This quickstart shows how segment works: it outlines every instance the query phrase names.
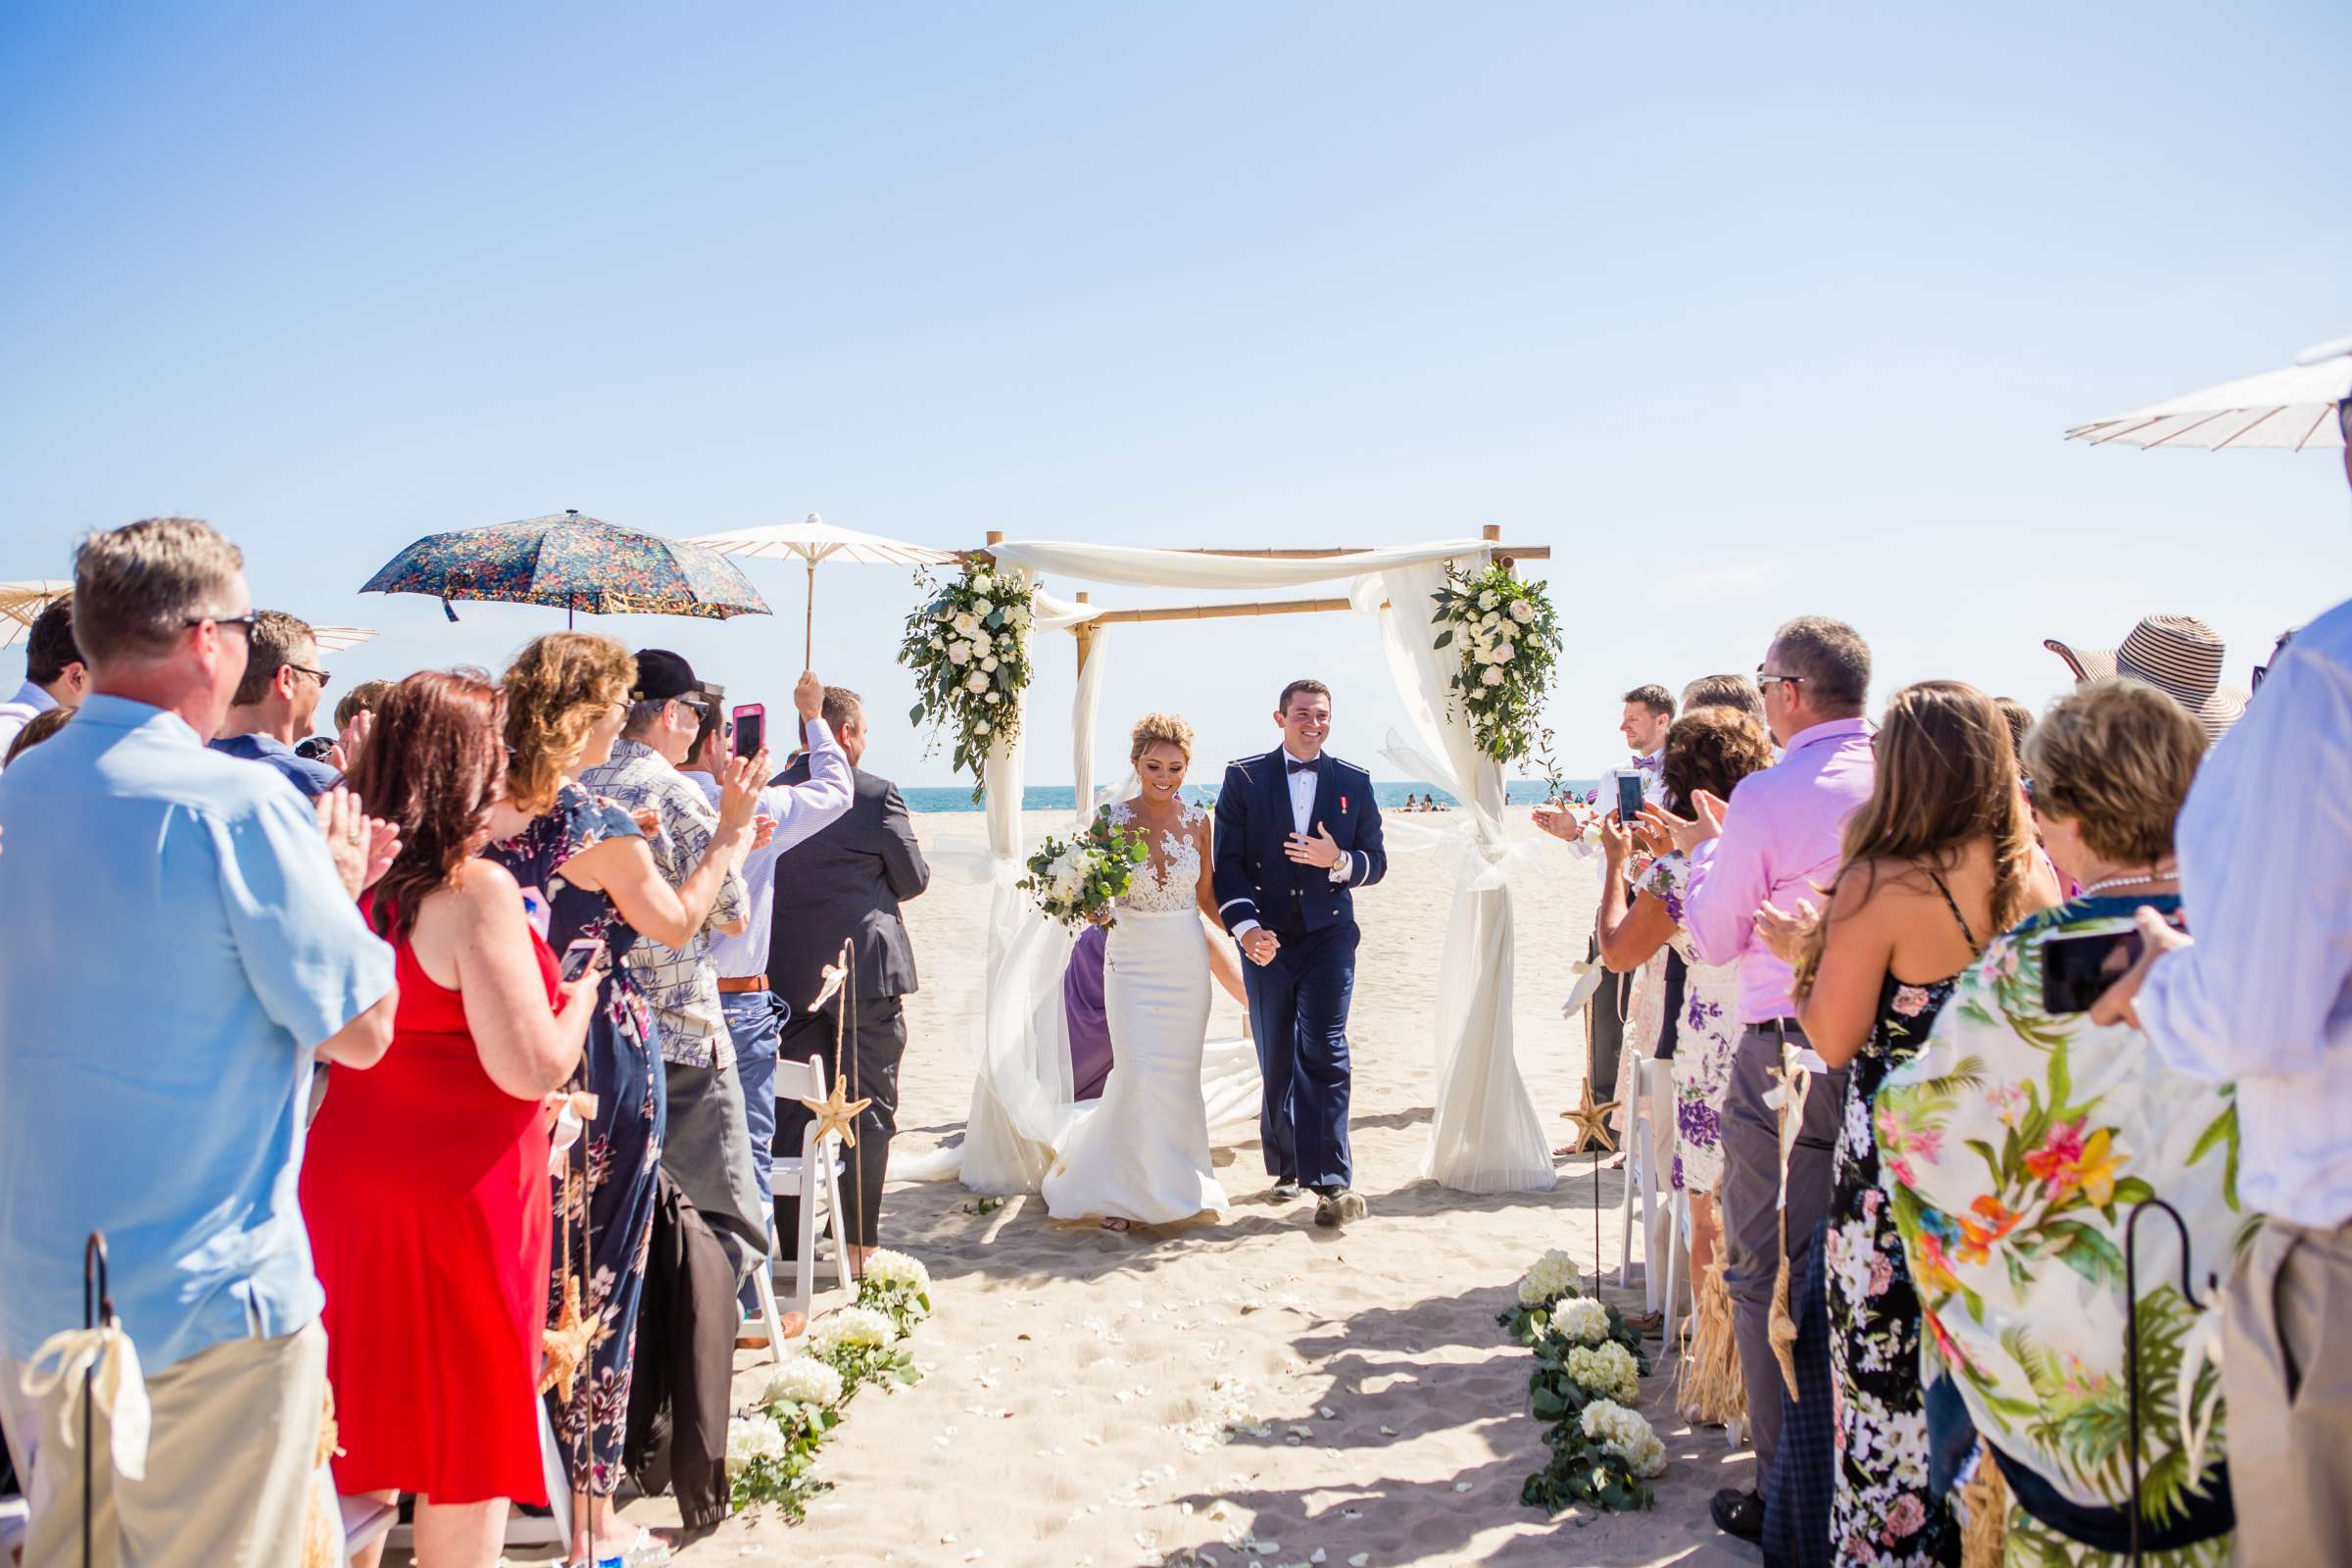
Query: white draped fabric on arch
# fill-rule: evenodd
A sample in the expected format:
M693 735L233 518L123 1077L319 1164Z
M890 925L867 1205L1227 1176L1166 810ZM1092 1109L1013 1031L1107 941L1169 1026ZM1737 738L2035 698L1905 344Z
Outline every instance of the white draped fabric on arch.
M1423 1174L1449 1188L1474 1193L1550 1190L1555 1180L1543 1125L1515 1062L1512 1029L1513 937L1510 892L1504 875L1504 782L1499 765L1480 753L1468 720L1447 702L1455 656L1434 650L1426 610L1451 563L1472 570L1486 566L1494 549L1489 541L1460 539L1302 559L1221 555L1057 542L1014 542L990 546L1000 571L1144 587L1258 590L1345 580L1353 609L1375 615L1389 665L1438 785L1464 803L1470 853L1462 857L1434 1013L1438 1091ZM1024 784L1023 746L1017 735L987 754L983 774L992 890L984 1030L964 1143L936 1160L916 1160L905 1174L945 1177L958 1154L963 1185L993 1195L1036 1191L1075 1114L1060 978L1075 937L1037 913L1015 884L1025 871L1020 813ZM1097 626L1075 695L1071 725L1078 824L1085 823L1097 804L1091 772L1107 626ZM1106 607L1068 603L1040 592L1034 603L1033 633L1070 630L1104 613Z

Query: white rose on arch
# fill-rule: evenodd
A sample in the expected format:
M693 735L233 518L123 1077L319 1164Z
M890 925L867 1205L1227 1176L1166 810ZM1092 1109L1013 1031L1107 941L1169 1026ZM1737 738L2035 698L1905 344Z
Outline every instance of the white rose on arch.
M985 693L984 700L987 705L997 705L1002 701L999 691L991 690Z
M1514 645L1506 639L1496 644L1493 653L1491 662L1495 665L1508 664L1515 656Z
M1508 612L1512 620L1522 625L1530 624L1536 616L1532 604L1524 600L1515 600L1508 606Z
M1494 610L1499 602L1498 597L1493 590L1488 590L1481 593L1477 602L1479 610L1483 612L1491 612Z
M947 649L947 656L951 663L957 666L962 666L970 662L970 645L958 640Z
M980 572L971 577L969 585L974 592L983 595L992 594L996 585L994 577L989 572Z
M1481 677L1482 684L1488 687L1495 687L1501 685L1505 679L1503 670L1498 665L1491 664L1483 670Z
M985 674L975 670L966 677L965 686L968 691L976 694L988 691L990 683Z
M992 655L985 655L980 662L980 668L986 672L994 672L999 666L999 661Z

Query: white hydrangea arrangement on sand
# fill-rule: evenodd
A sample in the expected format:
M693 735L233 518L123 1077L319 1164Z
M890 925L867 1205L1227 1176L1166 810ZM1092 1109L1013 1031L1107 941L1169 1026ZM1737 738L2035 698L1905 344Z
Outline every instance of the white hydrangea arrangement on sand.
M1576 1266L1555 1249L1540 1255L1517 1286L1515 1303L1498 1315L1498 1322L1534 1352L1536 1364L1530 1380L1531 1413L1550 1426L1544 1439L1551 1454L1546 1466L1523 1483L1522 1501L1551 1511L1584 1502L1611 1510L1648 1508L1652 1499L1644 1481L1664 1467L1664 1446L1636 1406L1649 1366L1639 1338L1613 1305L1580 1294Z
M808 1498L824 1488L810 1473L819 1449L845 1415L850 1400L868 1382L894 1387L917 1382L921 1375L904 1345L907 1332L932 1314L929 1272L919 1260L901 1252L878 1250L870 1256L855 1301L822 1320L808 1336L802 1353L776 1367L753 1409L729 1421L727 1466L735 1508L771 1502L795 1522L804 1517Z
M926 602L906 617L898 660L914 675L919 697L908 717L917 728L928 721L953 735L953 767L974 777L973 800L981 799L983 761L991 746L1018 734L1021 696L1032 678L1027 636L1032 620L1033 590L1015 573L996 573L983 562L969 561L956 579L935 589L928 572L918 572L915 580L927 590Z

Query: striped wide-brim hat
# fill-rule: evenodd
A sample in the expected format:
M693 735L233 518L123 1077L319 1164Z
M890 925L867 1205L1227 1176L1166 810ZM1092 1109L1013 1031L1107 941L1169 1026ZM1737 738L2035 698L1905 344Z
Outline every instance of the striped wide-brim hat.
M2118 647L2080 650L2056 639L2045 639L2044 646L2068 663L2078 682L2118 675L2141 681L2165 691L2198 719L2211 738L2218 739L2243 713L2250 694L2243 690L2220 686L2226 651L2224 640L2203 620L2186 615L2152 615L2141 618Z

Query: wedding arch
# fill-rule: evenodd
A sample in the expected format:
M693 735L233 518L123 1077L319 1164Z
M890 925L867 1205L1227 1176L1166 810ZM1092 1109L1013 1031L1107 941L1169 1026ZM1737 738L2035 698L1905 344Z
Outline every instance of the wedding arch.
M1448 1188L1471 1193L1550 1190L1555 1179L1543 1125L1516 1064L1512 1031L1513 929L1510 892L1504 875L1504 781L1500 763L1482 752L1469 720L1448 698L1459 656L1434 647L1425 607L1446 583L1448 566L1470 571L1550 557L1548 546L1504 546L1493 525L1480 538L1364 549L1181 551L1005 539L997 531L965 558L1031 589L1029 632L1068 631L1074 638L1078 671L1071 725L1076 816L1083 824L1094 808L1094 744L1107 631L1124 623L1349 611L1374 615L1393 680L1426 751L1430 781L1463 803L1468 842L1449 918L1434 1016L1438 1092L1422 1173ZM1059 980L1073 939L1061 927L1030 915L1016 883L1025 869L1020 822L1024 789L1023 692L1014 695L1014 723L999 725L980 766L988 844L991 913L981 1052L961 1155L961 1182L979 1192L1004 1194L1036 1191L1072 1117L1070 1065ZM1054 597L1038 586L1048 574L1081 582L1152 588L1267 590L1345 581L1345 597L1124 610Z

